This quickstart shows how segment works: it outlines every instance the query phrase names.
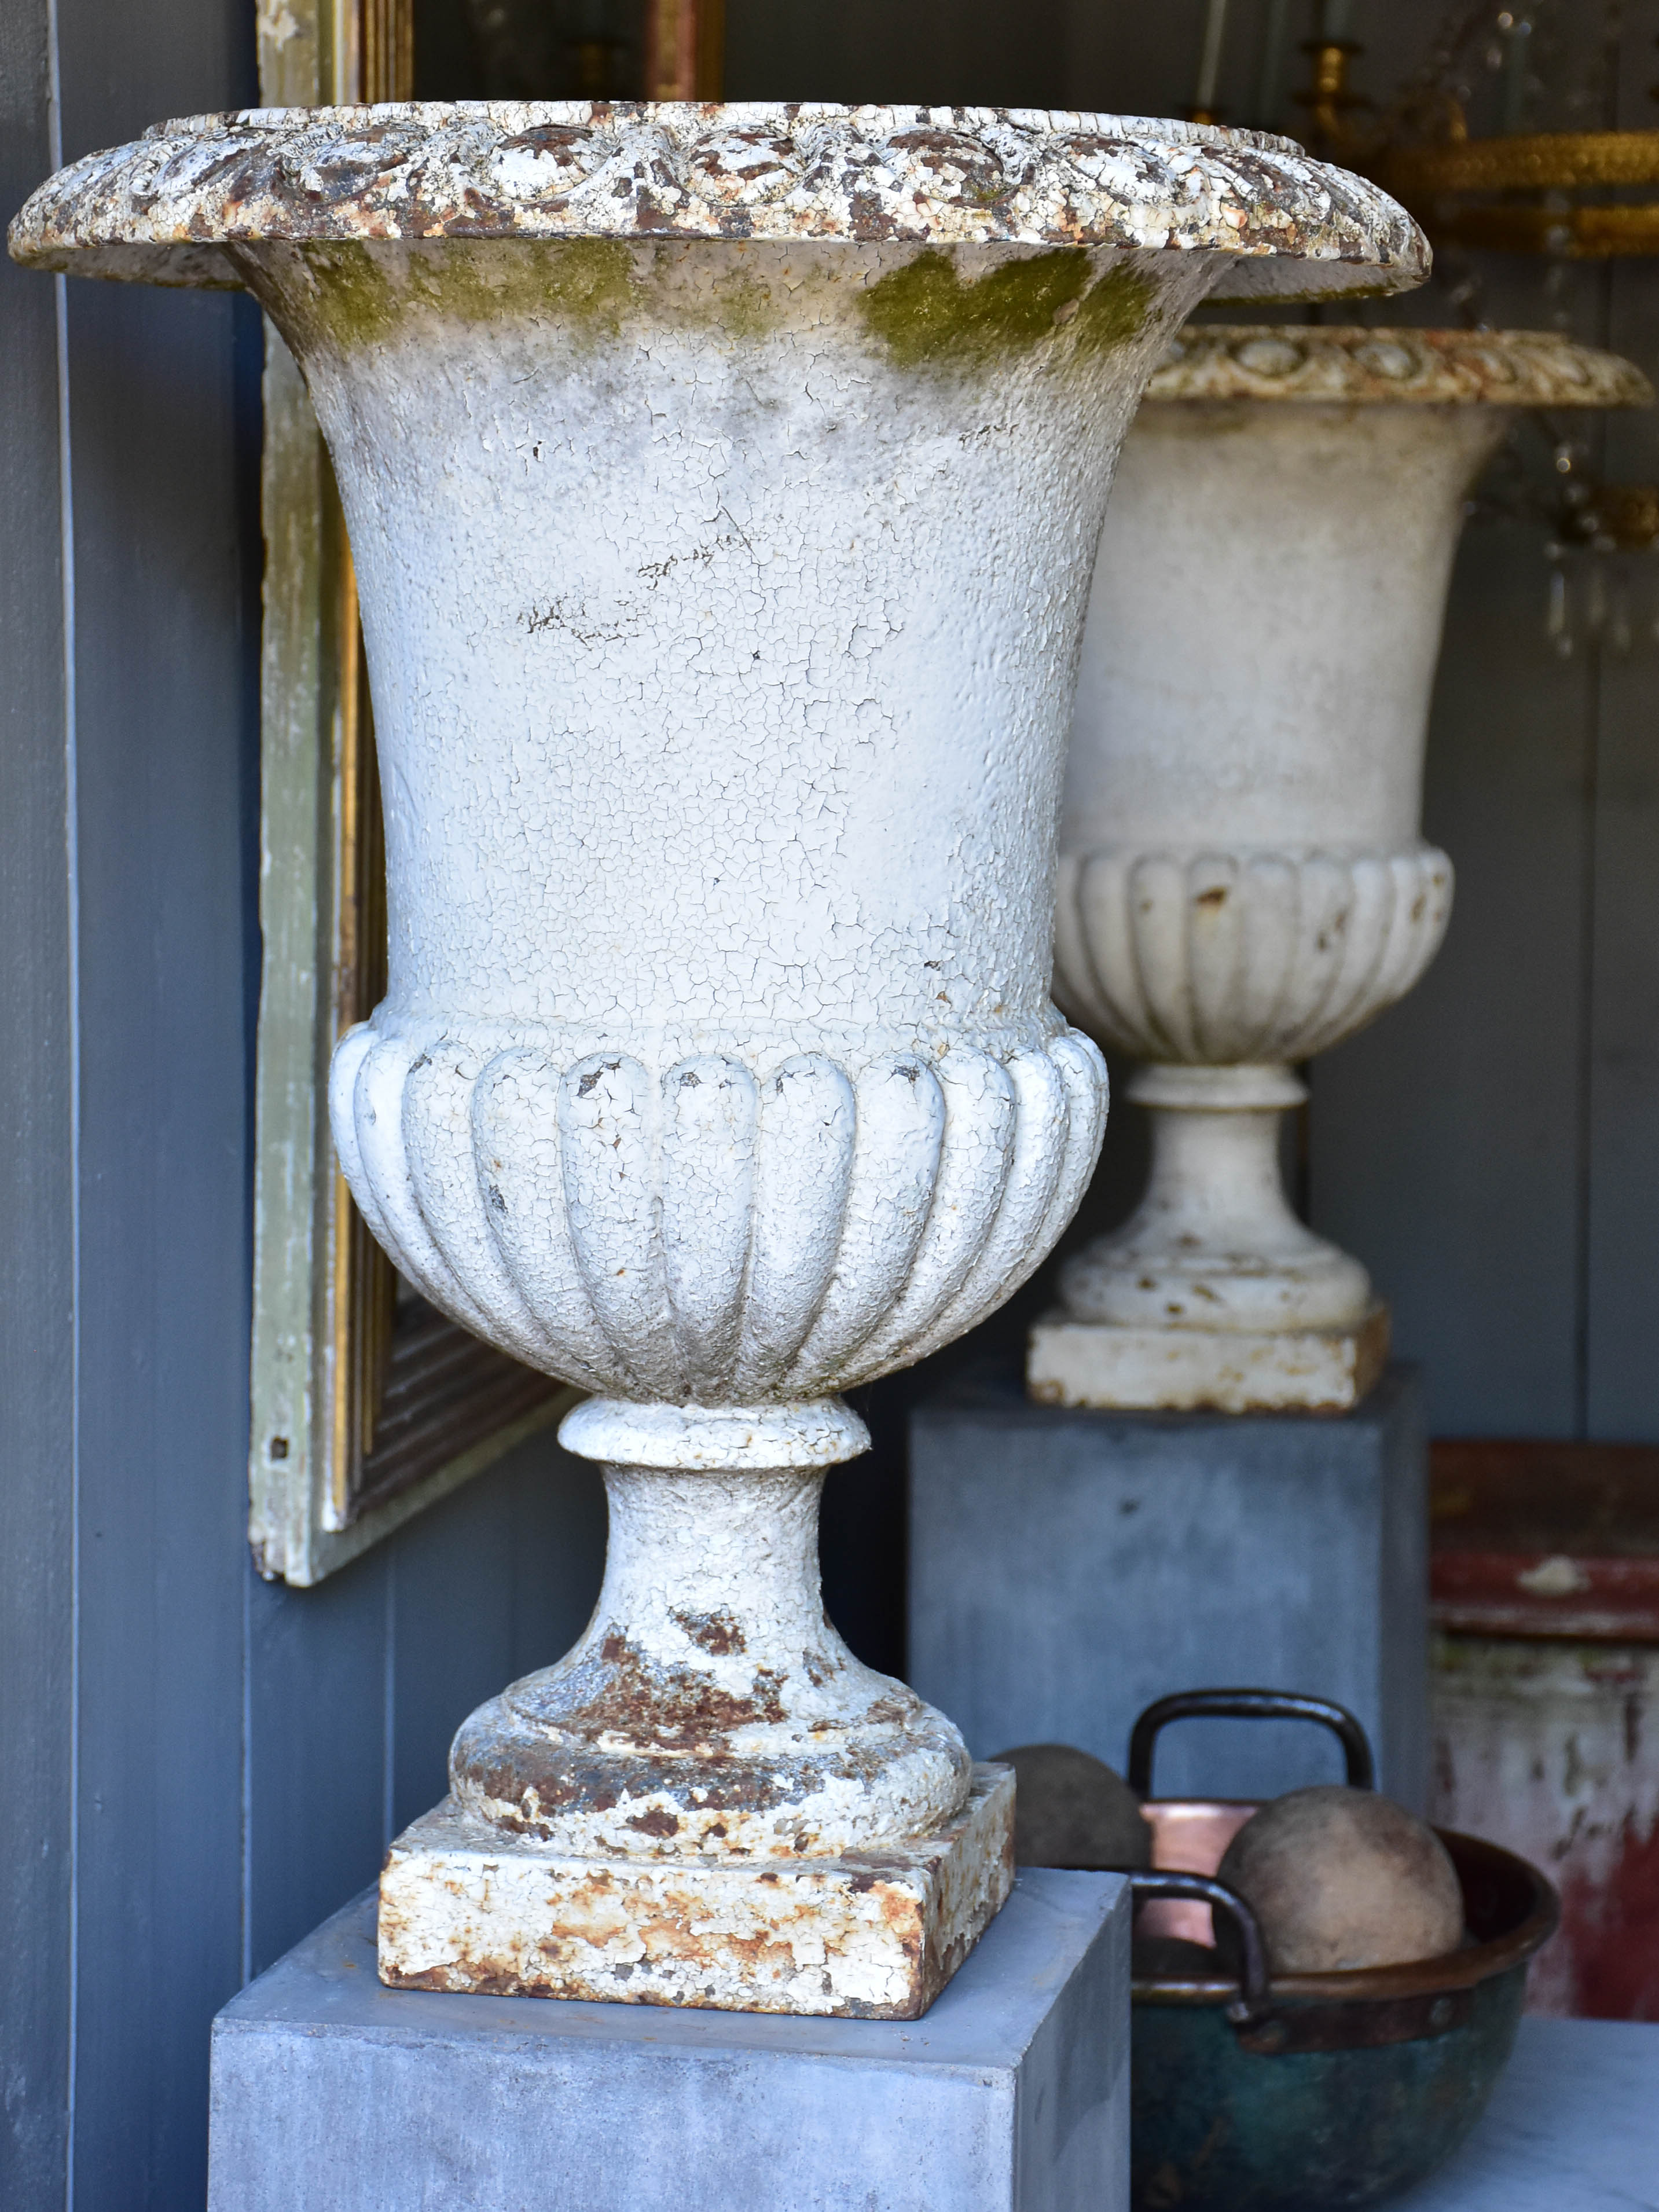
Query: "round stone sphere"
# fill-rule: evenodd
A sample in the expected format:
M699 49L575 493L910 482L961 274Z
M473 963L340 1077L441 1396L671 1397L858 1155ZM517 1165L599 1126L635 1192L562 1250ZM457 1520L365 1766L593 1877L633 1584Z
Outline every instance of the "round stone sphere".
M1403 1964L1441 1955L1458 1948L1464 1933L1462 1892L1445 1846L1426 1825L1384 1796L1345 1785L1326 1785L1295 1790L1265 1805L1237 1832L1221 1863L1217 1877L1246 1899L1261 1923L1270 1967L1277 1973L1320 1972Z
M998 1753L994 1761L1013 1766L1017 1786L1014 1854L1017 1865L1079 1869L1139 1869L1151 1865L1152 1838L1134 1794L1117 1773L1100 1759L1073 1746L1037 1743Z

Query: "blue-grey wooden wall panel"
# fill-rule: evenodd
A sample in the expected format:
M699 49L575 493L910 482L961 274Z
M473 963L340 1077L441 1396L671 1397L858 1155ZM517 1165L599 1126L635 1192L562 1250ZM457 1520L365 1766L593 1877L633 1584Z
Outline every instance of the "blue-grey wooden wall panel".
M225 300L76 283L68 289L70 448L74 471L80 1091L80 1546L74 2202L86 2212L197 2203L206 2172L199 2087L211 2002L238 1979L240 1960L242 1585L237 1487L226 1478L245 1437L248 1279L246 964L251 726L250 467L258 417L238 398L235 325L248 311ZM61 0L58 13L64 157L131 136L160 114L230 104L252 92L251 27L238 0L177 0L155 9Z
M597 1470L569 1458L547 1435L528 1440L500 1465L311 1591L250 1581L247 1661L247 1972L258 1972L374 1877L391 1834L445 1794L447 1744L465 1712L516 1676L558 1657L576 1638L592 1608L603 1563L605 1516Z
M234 1987L240 1965L242 1502L228 1474L246 1439L249 1241L246 1200L244 781L250 763L233 325L241 307L223 299L78 284L69 295L75 462L81 1063L80 1741L76 2203L106 2212L137 2202L192 2202L204 2180L197 2083L207 2052L203 1992ZM131 111L112 116L106 137L131 128Z
M468 1712L523 1671L514 1665L514 1557L519 1548L521 1487L509 1478L495 1485L487 1500L462 1490L408 1528L392 1564L392 1658L397 1733L392 1747L395 1780L387 1816L394 1830L435 1802L447 1790L447 1754L455 1729ZM560 1656L556 1650L543 1650L542 1664Z
M7 1931L0 2008L0 2204L53 2204L63 2197L67 2140L65 2100L70 2036L70 1805L73 1769L73 1145L68 863L68 728L63 652L58 358L55 287L0 266L0 1218L6 1245L0 1279L0 1922ZM9 209L51 162L52 140L43 91L51 63L46 0L17 0L0 15L0 204Z
M308 1592L252 1581L248 1599L247 1689L247 1971L258 1973L372 1877L385 1846L388 1722L387 1704L388 1558L381 1547Z
M1312 1065L1311 1188L1316 1225L1363 1257L1394 1306L1398 1352L1423 1364L1432 1431L1571 1436L1577 1414L1581 1201L1578 1138L1587 822L1583 804L1592 685L1583 665L1556 658L1544 633L1545 573L1535 530L1497 525L1466 532L1458 563L1430 735L1425 816L1426 835L1452 854L1458 881L1448 939L1421 985L1370 1030Z

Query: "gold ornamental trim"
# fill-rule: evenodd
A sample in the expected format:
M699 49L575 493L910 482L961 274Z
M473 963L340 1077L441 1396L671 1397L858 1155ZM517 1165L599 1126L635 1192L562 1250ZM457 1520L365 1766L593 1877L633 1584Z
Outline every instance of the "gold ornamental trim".
M1517 134L1391 148L1375 167L1386 187L1419 213L1437 240L1472 248L1595 259L1659 254L1659 200L1620 204L1504 200L1482 204L1455 204L1481 194L1576 194L1603 189L1659 185L1659 130L1593 132Z
M1435 238L1474 249L1549 254L1565 258L1599 259L1659 254L1659 202L1638 205L1613 205L1553 209L1540 206L1487 205L1463 208L1430 224Z
M1571 190L1659 182L1659 130L1598 132L1519 134L1475 138L1436 145L1400 147L1390 150L1386 163L1389 187L1407 193L1456 193L1508 190Z

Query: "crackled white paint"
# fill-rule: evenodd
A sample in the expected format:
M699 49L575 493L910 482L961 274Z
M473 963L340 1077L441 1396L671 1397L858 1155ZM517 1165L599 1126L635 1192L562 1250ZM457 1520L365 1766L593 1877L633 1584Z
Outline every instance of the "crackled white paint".
M331 1099L343 1166L377 1234L434 1302L526 1359L617 1397L708 1405L809 1398L870 1378L967 1328L1036 1266L1075 1203L1097 1147L1103 1096L1097 1057L1048 1006L1048 855L1073 635L1113 449L1158 334L1152 324L1101 365L1047 350L993 374L896 368L871 336L861 299L910 249L617 246L633 287L619 330L595 331L531 307L478 332L425 304L454 247L377 249L382 278L407 313L370 348L318 336L306 263L274 250L261 289L301 347L351 522L376 700L392 890L392 983L384 1006L337 1054ZM468 271L485 283L517 246L471 246ZM721 317L754 315L757 289L772 302L753 336L734 337ZM1177 267L1166 316L1194 296Z
M381 1978L397 1985L462 1990L479 1988L598 2002L668 2002L799 2014L910 2018L924 2012L1006 1899L1012 1883L1013 1774L1006 1766L979 1766L963 1806L931 1834L843 1857L786 1856L757 1869L728 1858L689 1862L572 1857L506 1835L463 1812L452 1799L412 1824L392 1844L380 1883L379 1944Z
M1407 212L1365 179L1310 160L1294 142L1267 133L1106 114L969 107L756 102L726 105L576 102L412 103L363 107L250 110L161 122L131 145L82 157L35 191L10 228L13 254L36 265L167 283L234 285L244 281L236 246L275 240L617 237L1098 245L1224 258L1231 297L1409 289L1428 272L1427 243Z
M460 1936L449 1905L473 1881L424 1826L393 1850L382 1960L399 1974L447 1928L443 1986L586 1989L579 1975L537 1976L549 1915L616 1920L615 1869L671 1865L686 1898L759 1863L830 1866L848 1850L913 1850L963 1821L971 1770L951 1723L854 1660L823 1620L812 1540L821 1468L863 1442L835 1395L949 1341L1006 1297L1053 1247L1095 1164L1106 1104L1103 1060L1049 1004L1054 822L1087 581L1119 441L1156 359L1189 310L1218 283L1281 291L1411 283L1425 264L1415 226L1372 187L1249 133L981 110L593 108L411 108L204 118L80 165L29 202L13 249L43 265L249 286L300 360L333 457L354 550L373 688L388 845L391 967L386 1001L336 1052L330 1106L343 1168L374 1233L434 1303L509 1352L599 1394L566 1424L567 1443L609 1461L613 1548L595 1623L574 1652L475 1713L454 1745L455 1820L551 1872ZM618 1959L666 2001L751 2002L766 1977L741 1944L691 1985L696 1914L641 1952L635 1905ZM975 1931L1006 1887L1006 1794L990 1793L973 1848L933 1853L927 1911ZM908 2001L938 1972L938 1927L902 1968ZM738 1923L763 1927L774 1906L751 1885ZM833 2004L787 1983L787 2009Z
M381 265L413 301L406 335L307 362L337 452L365 610L386 805L393 945L387 1001L337 1054L331 1097L342 1162L374 1229L434 1301L522 1357L604 1393L565 1431L570 1446L647 1464L670 1407L678 1455L753 1470L727 1546L712 1488L646 1519L671 1583L693 1547L745 1626L744 1662L704 1661L678 1632L659 1644L638 1577L611 1586L592 1635L564 1666L508 1694L550 1735L595 1650L621 1632L648 1668L731 1696L759 1671L784 1684L785 1721L721 1742L732 1758L781 1757L830 1734L823 1779L753 1821L644 1784L602 1811L570 1806L538 1832L565 1851L811 1850L927 1832L958 1804L969 1771L959 1738L912 1698L879 1723L861 1717L885 1698L823 1626L811 1552L787 1539L776 1468L859 1448L825 1423L825 1400L971 1327L1040 1261L1071 1212L1097 1158L1106 1097L1099 1055L1048 1006L1048 870L1073 635L1115 443L1158 337L1149 326L1097 373L1064 355L1012 362L1000 374L896 368L872 341L860 297L911 250L656 246L624 248L635 293L621 330L596 336L532 311L492 330L491 357L422 303L429 249L388 249ZM785 1632L738 1567L787 1556L817 1642ZM763 327L735 341L721 318L762 285L777 304ZM266 294L281 313L301 274L290 259ZM630 1826L655 1811L679 1821L672 1838ZM1193 296L1184 267L1166 312Z
M1419 837L1423 750L1447 583L1468 483L1502 437L1511 406L1626 403L1646 393L1629 365L1542 335L1213 328L1178 339L1126 442L1095 574L1067 768L1055 945L1055 996L1098 1037L1147 1061L1131 1094L1153 1111L1153 1169L1145 1200L1124 1228L1095 1243L1061 1271L1062 1313L1033 1339L1032 1389L1076 1403L1310 1403L1302 1353L1292 1377L1272 1337L1309 1338L1316 1365L1352 1375L1376 1305L1364 1267L1297 1223L1284 1198L1276 1157L1279 1115L1306 1095L1290 1066L1352 1034L1412 988L1437 950L1450 909L1451 864ZM1160 1329L1213 1338L1162 1366L1146 1332ZM1245 1337L1256 1387L1237 1373Z

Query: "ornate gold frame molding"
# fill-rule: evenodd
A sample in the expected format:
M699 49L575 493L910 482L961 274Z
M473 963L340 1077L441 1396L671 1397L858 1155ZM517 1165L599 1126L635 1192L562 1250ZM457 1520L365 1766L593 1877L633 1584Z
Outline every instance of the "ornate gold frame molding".
M1600 201L1577 197L1608 189L1659 185L1659 130L1471 137L1394 149L1378 173L1419 214L1437 237L1474 247L1593 259L1659 253L1659 201L1651 195L1635 202Z

